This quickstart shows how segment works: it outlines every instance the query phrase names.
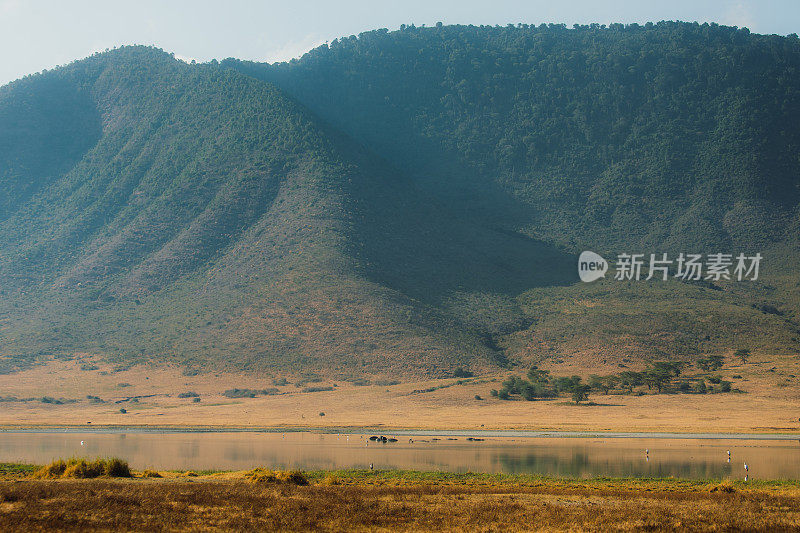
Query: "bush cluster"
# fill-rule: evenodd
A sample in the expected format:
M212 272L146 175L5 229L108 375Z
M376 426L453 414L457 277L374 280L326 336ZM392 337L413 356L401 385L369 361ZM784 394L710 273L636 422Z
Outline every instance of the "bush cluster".
M131 477L131 472L127 462L118 458L99 458L92 460L81 458L71 458L66 460L60 459L52 462L34 473L32 477L39 478L72 478L85 479L101 477L122 477L126 478Z

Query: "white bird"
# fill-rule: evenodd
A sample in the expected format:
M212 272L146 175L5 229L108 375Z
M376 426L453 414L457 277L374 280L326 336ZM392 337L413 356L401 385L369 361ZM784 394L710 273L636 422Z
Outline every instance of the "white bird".
M750 471L749 470L747 463L744 463L744 468L746 471Z
M81 446L84 446L84 442L83 439L80 443Z

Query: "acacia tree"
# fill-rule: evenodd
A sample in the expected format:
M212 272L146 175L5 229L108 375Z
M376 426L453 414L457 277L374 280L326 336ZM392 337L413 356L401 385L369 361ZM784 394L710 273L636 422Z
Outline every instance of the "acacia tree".
M718 370L723 367L724 361L724 356L717 354L712 355L708 358L710 370Z
M671 379L672 373L665 369L656 367L648 370L645 374L645 382L649 388L654 385L661 394L664 384L666 383Z
M589 385L592 390L602 391L604 395L608 395L611 389L615 387L619 380L618 376L610 375L606 376L590 375L589 378Z
M735 353L734 356L739 358L743 364L746 363L748 358L752 355L750 349L743 348L739 348Z
M577 405L582 401L588 400L589 396L588 395L591 388L589 385L583 384L576 384L572 389L572 399Z
M630 371L625 371L620 374L619 377L621 385L628 390L629 394L633 392L634 387L641 385L643 381L642 373Z

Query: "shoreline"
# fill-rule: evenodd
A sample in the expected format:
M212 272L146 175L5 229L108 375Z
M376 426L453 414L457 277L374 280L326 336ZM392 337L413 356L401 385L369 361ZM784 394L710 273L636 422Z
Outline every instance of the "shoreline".
M404 428L376 427L359 427L301 426L287 427L273 426L269 427L205 426L171 426L99 425L93 426L55 425L53 426L0 426L0 433L86 433L109 434L132 433L312 433L335 434L389 434L401 436L487 437L500 438L606 438L614 439L717 440L800 440L800 433L685 432L599 431L528 430L503 430L481 429L477 430L455 429L443 429L439 430Z

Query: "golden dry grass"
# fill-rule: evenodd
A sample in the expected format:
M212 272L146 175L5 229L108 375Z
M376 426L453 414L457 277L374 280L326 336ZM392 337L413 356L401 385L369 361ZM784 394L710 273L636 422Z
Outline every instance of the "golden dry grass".
M800 371L800 360L795 356L755 356L746 365L730 359L719 374L747 393L695 395L689 394L630 396L591 394L596 406L572 406L563 401L501 401L489 396L490 389L499 387L504 375L480 377L480 383L449 386L430 392L416 394L412 391L456 383L456 379L419 381L387 386L355 386L334 377L313 385L337 386L334 391L305 393L292 384L279 386L279 395L227 399L222 393L231 388L272 389L274 375L210 374L183 376L179 367L167 366L137 366L113 373L113 366L90 356L70 361L55 361L14 374L0 375L1 394L20 398L48 396L78 399L76 403L57 405L38 402L3 402L0 411L0 426L30 427L76 425L175 426L262 427L374 427L425 429L516 429L770 433L800 432L800 388L793 386ZM567 362L546 367L558 375L617 372L619 368L587 367ZM176 396L187 391L199 393L201 401ZM132 396L149 396L136 402L114 403ZM106 403L93 403L85 398L87 394L102 397ZM80 370L82 364L95 364L98 370ZM120 389L119 383L131 384Z
M262 483L285 484L303 486L309 484L307 477L300 471L275 471L268 469L260 468L256 468L244 473L245 479L251 482Z
M430 476L419 480L365 475L332 479L333 474L321 474L311 486L244 482L242 473L198 477L191 480L173 475L163 479L110 480L0 481L0 528L4 531L119 531L248 530L271 531L363 531L367 530L412 531L787 531L800 529L800 492L795 485L768 485L751 489L732 484L708 485L677 481L579 481L545 480L517 482L502 479Z
M64 478L87 479L102 477L126 478L131 476L131 472L127 462L117 458L99 458L92 460L81 458L72 458L65 460L61 459L55 460L34 472L33 477L43 479L55 479Z

